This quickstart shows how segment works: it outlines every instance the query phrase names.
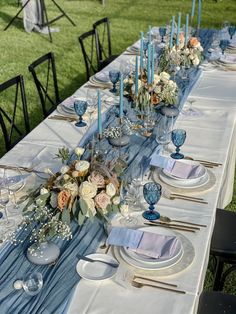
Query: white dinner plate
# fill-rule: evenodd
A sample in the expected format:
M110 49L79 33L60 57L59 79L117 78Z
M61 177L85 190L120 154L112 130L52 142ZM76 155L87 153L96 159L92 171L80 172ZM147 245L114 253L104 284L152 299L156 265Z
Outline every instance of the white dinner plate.
M205 175L206 177L207 172L206 168L198 162L193 160L187 160L186 159L178 161L181 162L187 165L198 166L199 166L199 170L198 174L189 178L180 178L173 175L168 171L164 169L162 171L166 176L170 178L178 181L196 183L200 181Z
M101 72L99 72L94 75L94 78L99 82L105 83L110 82L109 76L109 72L105 71Z
M192 189L200 187L208 183L209 179L208 171L207 173L206 171L206 175L201 178L196 182L189 182L187 179L182 181L176 180L171 178L167 176L162 172L159 173L160 180L169 185L177 188Z
M82 260L79 260L79 261L76 266L76 270L79 275L83 278L87 280L94 281L99 281L108 279L113 277L116 273L118 269L110 266L103 263L95 262L90 262ZM97 259L108 262L117 263L117 262L112 256L105 254L93 253L95 254L90 254L86 256L92 259Z
M126 248L120 247L118 249L120 254L125 261L129 264L133 266L138 268L143 269L155 270L162 269L173 266L174 265L182 258L183 254L183 250L181 241L178 237L179 243L179 245L177 246L175 251L172 257L168 259L151 259L143 255L138 254L130 250L124 249ZM148 227L140 228L139 230L170 236L176 236L176 234L170 230L162 229L164 228L159 228L155 226L156 227Z

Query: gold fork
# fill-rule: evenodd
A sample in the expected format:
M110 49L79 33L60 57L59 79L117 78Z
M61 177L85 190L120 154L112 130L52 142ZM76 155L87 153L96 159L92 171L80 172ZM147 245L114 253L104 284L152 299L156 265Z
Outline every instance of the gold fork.
M149 284L147 283L140 283L136 281L132 280L132 283L131 281L132 286L136 287L137 288L141 288L145 286L156 288L169 291L178 293L183 294L187 293L186 292L181 290L174 289L161 286Z

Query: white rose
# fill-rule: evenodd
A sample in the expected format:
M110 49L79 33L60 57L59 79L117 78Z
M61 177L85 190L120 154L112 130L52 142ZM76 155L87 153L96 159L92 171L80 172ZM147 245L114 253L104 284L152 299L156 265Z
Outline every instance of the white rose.
M119 205L120 201L120 197L119 196L115 196L112 200L112 203L115 205Z
M68 166L65 165L61 167L60 172L62 174L66 174L69 170L69 166Z
M75 170L75 171L72 172L72 176L73 178L77 178L79 176L79 172Z
M121 204L120 209L121 214L123 215L127 215L129 211L129 206L126 204Z
M78 192L78 187L77 183L67 182L69 183L64 184L64 188L72 192L73 194L77 194Z
M159 83L160 79L160 77L156 74L154 74L154 84L157 85Z
M90 163L88 161L82 160L80 161L78 161L75 165L75 169L80 172L83 172L88 170L89 169Z
M95 197L95 196L97 193L97 186L87 181L83 181L85 182L82 182L79 188L79 195L83 198L91 198Z
M161 72L160 75L160 80L164 82L164 83L168 81L169 81L170 77L170 75L166 72Z
M128 84L129 80L128 78L125 78L123 82L124 84Z
M171 79L168 83L169 88L173 91L175 91L177 87L176 83L173 81Z
M76 147L74 150L75 154L79 157L82 156L85 150L84 148L80 147Z
M49 191L45 188L41 188L40 191L40 195L43 195L49 193Z
M138 90L141 88L142 84L141 80L138 80ZM135 84L133 84L131 88L132 93L135 94Z
M201 52L204 50L202 46L200 44L200 47L198 47L198 50Z
M55 175L54 174L50 168L45 168L44 171L44 173L51 175Z
M192 61L193 65L195 66L199 65L200 61L198 57L196 56Z
M66 181L70 179L70 176L68 174L64 174L63 179Z
M116 193L116 189L114 185L112 184L114 183L109 183L106 187L106 192L108 196L113 197Z
M84 201L89 209L89 212L86 213L86 217L91 217L91 213L93 217L94 216L95 216L97 212L96 212L94 200L90 198L83 198Z

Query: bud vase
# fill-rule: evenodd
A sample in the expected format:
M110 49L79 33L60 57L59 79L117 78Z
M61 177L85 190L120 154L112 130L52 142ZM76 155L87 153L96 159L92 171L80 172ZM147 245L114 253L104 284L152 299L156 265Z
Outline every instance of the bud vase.
M55 244L51 242L43 242L41 243L35 243L28 248L27 251L27 257L30 262L34 264L41 265L45 265L50 264L54 262L58 259L60 252L60 251L59 247Z

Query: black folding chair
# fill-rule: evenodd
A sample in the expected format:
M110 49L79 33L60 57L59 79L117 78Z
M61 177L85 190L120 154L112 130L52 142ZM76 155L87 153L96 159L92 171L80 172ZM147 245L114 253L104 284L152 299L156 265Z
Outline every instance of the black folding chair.
M225 281L228 276L234 271L236 271L236 237L235 233L236 219L236 213L227 210L221 209L216 209L216 217L215 224L211 241L210 254L215 258L216 262L215 272L214 275L213 290L222 290ZM226 268L228 269L224 271L224 265L227 264L231 267Z
M99 60L98 51L98 44L97 39L95 35L95 30L91 30L83 34L79 37L79 41L81 46L82 51L86 69L87 80L89 80L90 76L94 75L98 70L98 64Z
M99 70L100 70L106 66L116 58L119 56L117 55L112 55L111 41L110 30L110 23L109 19L106 17L100 20L99 20L93 24L93 28L95 31L95 35L97 39L98 45L99 66Z
M5 145L6 150L8 151L30 131L29 121L27 107L25 92L23 76L19 75L7 81L0 85L0 123L3 134Z
M236 312L236 296L223 293L219 292L215 292L214 291L210 292L203 292L200 296L197 314L235 314Z
M39 95L40 101L42 106L43 116L46 117L54 110L56 109L57 105L61 102L60 100L57 79L55 62L54 53L50 52L35 60L29 67L29 71L32 73L37 90Z

